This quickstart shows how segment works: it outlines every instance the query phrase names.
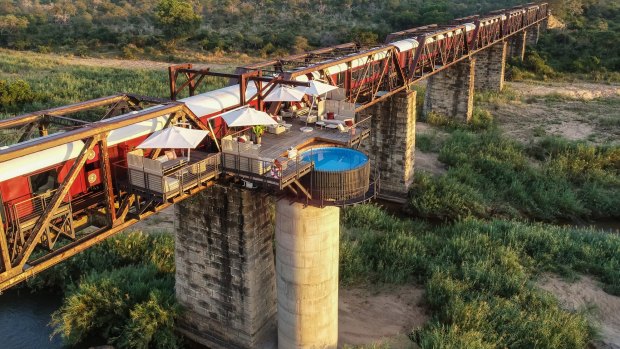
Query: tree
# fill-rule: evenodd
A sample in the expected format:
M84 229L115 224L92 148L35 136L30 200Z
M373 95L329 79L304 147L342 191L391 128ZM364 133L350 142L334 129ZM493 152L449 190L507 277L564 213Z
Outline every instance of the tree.
M16 17L15 15L9 14L10 15L0 16L0 35L11 35L16 33L20 30L24 29L28 26L29 22L26 18L22 17Z
M173 46L180 40L188 39L198 28L202 19L200 15L196 13L191 2L180 0L160 0L155 10L156 20L161 27L163 33Z

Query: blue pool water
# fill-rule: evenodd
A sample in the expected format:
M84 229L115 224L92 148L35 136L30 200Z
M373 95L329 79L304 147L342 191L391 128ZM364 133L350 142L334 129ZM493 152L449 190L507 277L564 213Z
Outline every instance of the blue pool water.
M317 148L303 152L301 155L304 161L314 161L316 170L321 171L346 171L358 168L364 165L368 162L368 158L366 155L359 151L347 148L331 147L326 147L324 148Z

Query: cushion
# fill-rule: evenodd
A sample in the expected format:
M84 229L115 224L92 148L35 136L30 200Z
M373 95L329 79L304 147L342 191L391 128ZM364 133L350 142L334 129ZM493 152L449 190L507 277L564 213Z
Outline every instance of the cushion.
M172 160L177 158L176 153L174 151L170 150L169 151L165 151L165 154L169 160Z

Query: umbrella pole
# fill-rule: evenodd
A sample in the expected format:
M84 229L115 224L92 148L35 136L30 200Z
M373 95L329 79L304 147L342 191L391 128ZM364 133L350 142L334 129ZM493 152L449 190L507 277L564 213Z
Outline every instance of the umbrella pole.
M311 116L312 111L314 106L315 101L317 97L315 96L313 96L313 99L312 104L308 113L308 117L306 119L306 127L308 124L308 120ZM318 112L317 114L317 121L318 119Z

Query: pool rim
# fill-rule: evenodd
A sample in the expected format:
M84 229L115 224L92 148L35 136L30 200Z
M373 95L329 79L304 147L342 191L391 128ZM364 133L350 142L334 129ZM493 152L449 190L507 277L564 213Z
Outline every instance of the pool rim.
M304 158L304 154L310 152L314 150L333 149L345 150L347 151L356 152L360 154L364 157L366 161L361 163L354 167L349 168L340 170L331 170L321 169L314 166L313 171L322 172L327 172L334 173L345 172L359 169L370 163L370 159L368 155L359 150L347 147L334 145L326 145L324 146L315 146L299 150L298 156L303 160Z

